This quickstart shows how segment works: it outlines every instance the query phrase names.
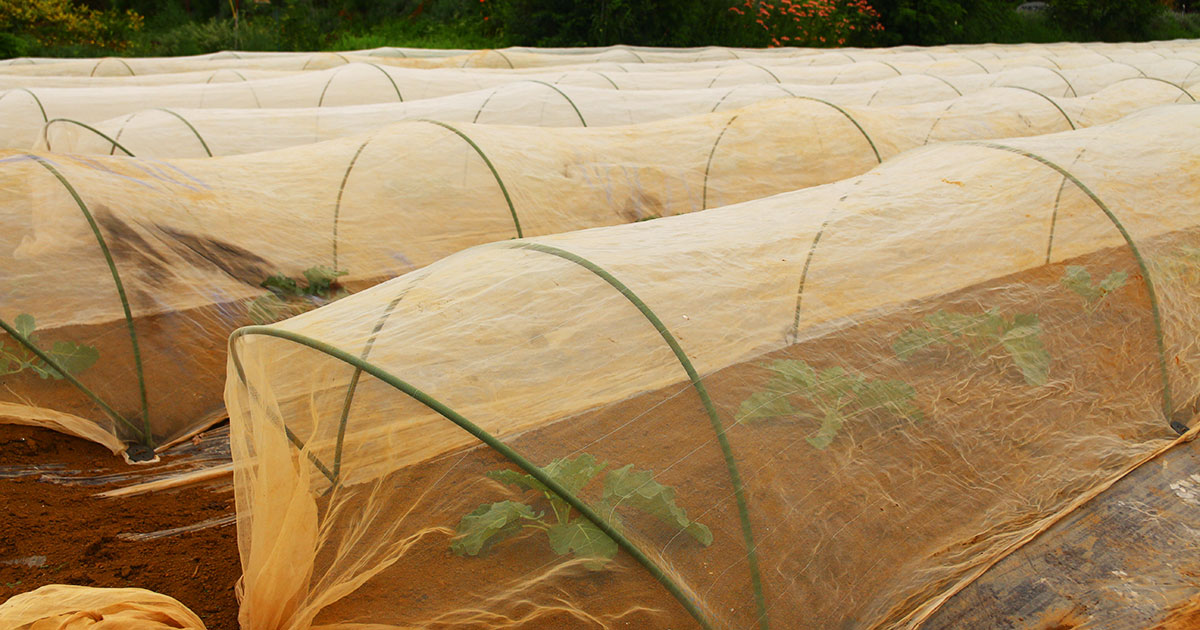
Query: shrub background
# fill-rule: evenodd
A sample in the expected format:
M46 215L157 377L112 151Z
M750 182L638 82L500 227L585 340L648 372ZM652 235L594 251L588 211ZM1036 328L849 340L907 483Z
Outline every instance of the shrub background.
M1175 0L1051 0L1050 9L1039 16L1016 12L1017 0L280 0L0 0L0 57L25 56L171 55L196 54L225 50L340 50L386 46L485 48L508 46L598 46L614 44L669 46L756 46L781 45L828 46L931 45L993 42L1130 41L1200 37L1200 14L1177 13Z

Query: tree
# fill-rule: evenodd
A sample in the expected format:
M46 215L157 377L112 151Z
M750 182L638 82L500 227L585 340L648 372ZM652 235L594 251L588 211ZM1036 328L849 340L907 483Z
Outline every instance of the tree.
M1080 33L1084 38L1108 41L1136 40L1149 38L1154 22L1166 12L1167 8L1160 0L1054 0L1050 8L1051 16L1070 30Z

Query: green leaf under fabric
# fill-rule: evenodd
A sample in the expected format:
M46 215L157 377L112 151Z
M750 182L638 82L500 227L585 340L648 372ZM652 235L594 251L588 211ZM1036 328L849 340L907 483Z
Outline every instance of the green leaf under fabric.
M1037 314L1018 314L1008 318L993 310L981 313L968 314L939 311L925 317L925 326L909 328L901 333L892 348L900 360L909 360L922 349L937 347L953 347L965 350L975 357L985 356L997 346L1002 348L1021 372L1025 381L1030 385L1041 386L1048 381L1052 359L1041 340L1041 327Z
M706 546L710 545L713 539L711 531L704 525L690 521L685 510L676 503L675 490L655 481L651 472L647 470L635 470L631 464L609 472L605 478L602 500L606 504L615 507L632 507L648 514L668 525L687 532L700 543Z
M609 560L616 556L619 547L614 541L590 521L584 518L577 518L568 523L552 525L547 532L552 550L559 555L571 553L587 560L583 565L594 570L602 569Z
M598 460L587 452L572 458L560 458L543 467L543 471L552 479L560 484L571 494L576 494L606 467L608 463Z
M31 342L34 342L33 335L36 328L36 323L35 318L31 315L22 313L15 318L13 326L20 335Z
M774 418L819 421L817 431L805 439L808 443L818 449L827 448L850 417L865 414L877 415L881 412L915 421L922 421L924 417L922 411L912 402L916 395L915 389L904 381L871 379L864 375L836 365L818 370L802 360L778 360L766 366L774 374L762 390L751 395L743 401L735 418L739 423Z
M519 532L524 521L538 519L541 515L535 513L531 507L523 503L512 501L502 501L494 503L482 505L461 519L456 531L456 536L451 545L452 552L461 555L475 556L487 550L492 545Z

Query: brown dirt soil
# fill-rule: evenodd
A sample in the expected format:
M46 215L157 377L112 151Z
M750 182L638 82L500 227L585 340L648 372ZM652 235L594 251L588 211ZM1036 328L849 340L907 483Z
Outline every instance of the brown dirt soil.
M231 486L193 487L117 499L97 498L96 493L116 486L112 483L91 484L101 475L139 474L144 467L131 467L99 445L42 429L0 424L0 494L4 499L0 512L0 601L47 584L70 584L101 587L141 587L177 598L203 619L209 630L237 630L237 608L233 587L241 572L233 524L149 540L129 540L124 535L152 533L234 514ZM13 562L43 555L30 566ZM169 465L176 456L166 455L162 465Z
M1171 609L1168 617L1151 630L1193 630L1200 627L1200 597L1182 602Z

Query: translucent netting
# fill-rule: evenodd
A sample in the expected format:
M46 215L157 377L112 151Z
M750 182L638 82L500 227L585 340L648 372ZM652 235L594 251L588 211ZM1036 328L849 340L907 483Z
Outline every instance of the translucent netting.
M488 50L433 59L389 59L390 63L415 67L454 67L521 70L554 67L620 65L631 71L666 72L676 71L685 64L698 67L723 65L739 61L768 61L775 63L810 65L832 65L874 60L892 60L902 62L927 62L932 59L959 61L969 56L945 48L933 49L808 49L789 48L774 51L754 50L712 49L700 55L619 49L590 54L563 55L513 50ZM1056 67L1066 67L1077 63L1090 64L1099 59L1142 60L1161 59L1177 50L1190 48L1190 42L1179 42L1178 46L1162 50L1136 45L1128 49L1101 50L1086 46L1045 49L1014 47L996 47L988 53L968 57L981 65L999 66L1017 59L1063 57L1065 62L1054 62Z
M22 58L0 61L5 73L75 76L122 76L182 72L220 67L289 70L321 69L356 60L378 60L388 64L418 67L478 67L502 69L532 68L567 65L630 64L648 69L675 63L716 63L733 60L767 60L796 59L805 63L832 64L884 57L901 60L910 59L924 60L960 56L985 63L1014 56L1040 57L1059 56L1083 60L1098 57L1114 60L1160 58L1192 49L1193 42L1182 40L1133 44L1063 43L1047 45L986 45L930 48L904 47L885 49L809 49L789 47L770 49L743 49L715 47L680 49L616 46L604 48L537 49L516 47L498 50L441 50L386 47L337 53L275 53L232 51L192 56L165 58L102 58L80 59Z
M512 49L475 52L471 54L424 60L398 60L393 62L428 67L476 67L518 70L528 68L620 63L631 70L644 71L661 71L675 64L715 65L742 60L827 65L874 60L879 61L924 62L930 60L953 60L970 59L992 70L1018 59L1042 59L1059 68L1093 64L1100 60L1137 62L1170 57L1179 53L1190 54L1195 50L1193 40L1110 46L1101 44L1064 44L1047 46L999 45L924 48L908 47L881 49L800 49L796 48L760 49L712 49L699 56L687 53L660 53L627 49L606 51L591 55L568 55L548 54L538 51L524 52Z
M373 62L344 65L340 67L273 78L217 83L75 88L53 87L15 87L0 92L0 146L29 149L37 139L39 125L61 118L69 125L89 124L147 109L164 108L290 108L402 102L473 91L530 79L549 84L624 90L655 89L696 89L749 84L775 83L821 85L875 81L911 74L932 75L952 82L960 92L978 90L980 85L1066 84L1070 96L1085 95L1125 77L1148 76L1185 84L1200 77L1199 62L1182 58L1165 59L1147 52L1152 59L1115 63L1100 55L1089 56L1090 63L1059 71L1053 59L1040 58L1044 66L1028 67L1024 56L1011 61L1014 67L991 74L982 63L962 58L918 61L864 61L830 65L770 64L738 60L718 66L674 72L633 72L612 70L543 68L530 72L395 68Z
M657 72L639 71L640 67L622 66L564 66L505 71L487 70L463 71L469 74L494 76L498 73L511 77L527 75L543 76L553 73L589 72L603 74L617 89L637 89L658 88L683 89L752 83L795 83L815 85L835 85L921 74L939 77L969 86L1028 77L1034 68L1059 74L1062 81L1085 93L1095 90L1093 81L1111 81L1113 76L1149 76L1186 82L1200 76L1200 63L1186 56L1173 56L1167 59L1155 58L1119 63L1103 57L1088 57L1089 63L1067 63L1060 68L1059 59L1042 57L1021 57L988 64L960 57L916 62L905 62L885 58L832 65L808 65L792 60L737 61L701 68L701 64L675 65L676 71ZM662 66L647 66L656 69Z
M238 51L179 57L137 58L112 57L68 59L46 58L21 58L9 60L0 66L4 74L39 76L113 77L189 72L218 69L296 71L327 69L349 63L358 58L353 52L339 53L328 52L264 53ZM363 59L376 60L373 56Z
M986 120L1040 110L1055 112L1068 127L1095 125L1153 104L1196 101L1196 84L1186 86L1159 78L1128 77L1086 96L1057 98L1046 95L1071 91L1064 77L1048 70L987 75L998 88L975 83L958 87L950 80L928 75L909 75L880 81L828 86L764 84L694 90L606 90L523 81L491 89L408 102L331 108L146 110L86 127L64 119L47 124L35 149L74 153L129 155L144 157L199 157L240 154L312 143L369 131L406 119L550 127L594 127L642 123L696 114L732 110L765 100L785 98L816 99L844 109L845 115L870 128L868 135L895 133L880 117L896 120L900 126L926 125L930 140L963 135L937 128L953 119L974 118ZM1005 135L1027 135L1014 126ZM895 107L907 103L927 103L921 106Z
M1148 110L1106 126L1034 138L938 145L897 158L858 178L725 208L645 223L479 246L305 315L234 334L228 381L244 582L240 618L244 629L489 627L535 622L545 627L908 628L995 560L1111 480L1168 445L1198 407L1200 261L1200 107L1182 105Z
M325 303L332 295L309 296L295 304L264 309L262 283L275 273L296 279L315 266L345 271L340 284L355 291L423 266L469 246L519 236L540 235L686 213L821 184L862 173L899 152L931 142L1048 133L1105 120L1150 104L1178 99L1176 92L1113 93L1110 106L1094 99L1068 110L1028 90L1006 89L1004 99L987 92L943 102L890 108L841 108L819 100L799 98L764 102L744 109L624 127L558 129L421 122L399 123L371 134L279 151L203 160L172 160L11 153L0 161L0 281L11 288L0 308L0 318L12 324L22 315L32 316L43 349L60 340L96 349L100 358L77 378L82 386L42 379L35 369L10 378L0 415L20 421L53 426L122 449L130 440L158 447L203 428L221 416L220 371L226 337L233 328Z
M0 66L0 89L43 87L117 87L216 83L223 82L238 82L257 79L274 78L295 74L300 71L280 71L249 69L215 69L176 73L116 76L85 77L53 75L41 76L29 76L4 73L4 68Z
M940 74L991 73L1011 68L1032 66L1060 69L1076 69L1106 63L1121 63L1139 66L1167 61L1187 61L1193 59L1189 49L1183 49L1180 53L1138 52L1114 56L1088 51L1064 51L1059 54L1030 54L1023 52L986 59L971 58L957 53L924 54L900 53L891 50L853 55L849 53L833 52L810 56L796 56L679 63L561 63L556 65L509 68L466 68L474 72L543 73L547 71L588 70L634 74L664 75L687 71L719 71L749 66L772 69L823 68L831 69L859 64L882 64L894 67L896 72L912 71L919 68Z
M493 50L382 48L334 53L273 53L233 51L183 57L62 59L54 58L23 58L0 61L5 73L21 73L33 75L92 76L130 76L191 71L216 67L231 68L300 70L322 69L356 60L376 60L391 64L407 64L423 67L483 67L511 68L515 65L549 66L562 64L692 62L768 57L774 58L815 55L816 51L796 49L766 54L762 50L713 48L682 50L653 49L616 46L605 49L559 49L567 54L558 54L548 49L517 49Z

